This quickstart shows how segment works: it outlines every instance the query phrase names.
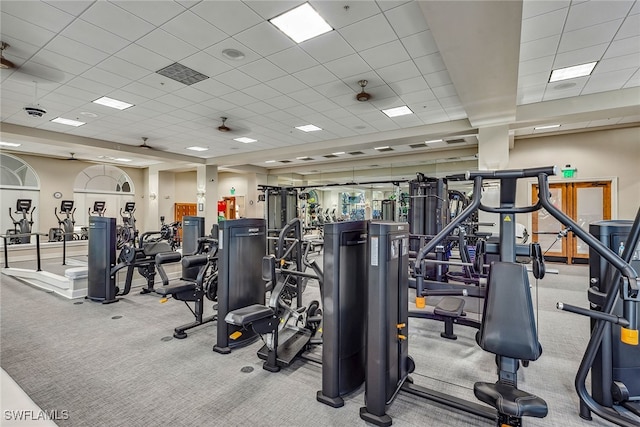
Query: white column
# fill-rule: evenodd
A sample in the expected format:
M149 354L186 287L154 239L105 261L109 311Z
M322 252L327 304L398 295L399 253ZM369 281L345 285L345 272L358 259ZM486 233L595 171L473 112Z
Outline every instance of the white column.
M497 126L485 127L479 129L478 136L478 145L479 149L478 170L490 170L503 169L507 167L509 158L509 132L508 125L501 125Z
M206 218L205 223L205 229L212 224L217 223L217 216L218 188L218 172L217 165L199 165L197 168L197 201L198 205L202 204L204 207L204 211L198 211L198 216L202 216Z
M159 229L159 203L159 199L160 195L159 190L159 170L157 166L153 165L147 169L146 185L148 190L148 198L147 196L148 203L144 223L145 225L144 230L154 230ZM167 222L172 222L169 217Z

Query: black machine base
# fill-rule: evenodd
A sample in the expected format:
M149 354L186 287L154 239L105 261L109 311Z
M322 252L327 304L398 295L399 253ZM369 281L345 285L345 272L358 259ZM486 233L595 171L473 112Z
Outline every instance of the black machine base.
M291 364L300 353L304 351L306 346L309 342L311 337L310 331L302 330L298 331L283 343L279 344L277 348L277 365L283 367L289 367ZM258 357L264 360L267 360L268 352L267 346L265 344L258 352Z
M341 396L335 397L330 397L323 394L321 390L319 392L318 390L316 397L317 401L325 404L334 408L338 408L344 406L344 400Z
M187 337L186 331L188 330L207 323L212 322L217 320L217 315L213 315L202 319L202 321L195 321L175 328L173 336L177 339L183 339Z
M385 414L381 416L376 415L368 412L366 407L360 407L360 418L369 423L382 427L387 427L392 425L392 419L389 415Z
M255 342L259 339L259 335L254 335L249 338L244 339L231 342L230 341L228 346L223 347L216 345L213 346L213 351L222 354L229 354L234 348L238 348L244 346L249 345Z

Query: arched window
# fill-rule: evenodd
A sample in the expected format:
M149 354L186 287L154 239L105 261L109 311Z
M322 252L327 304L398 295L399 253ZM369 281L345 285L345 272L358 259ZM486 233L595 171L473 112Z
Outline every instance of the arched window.
M0 187L10 189L23 189L36 190L40 188L38 177L33 169L21 159L12 155L4 153L0 153Z
M135 190L131 178L123 171L115 166L105 165L95 165L86 168L77 175L74 185L74 192L101 193L134 194Z

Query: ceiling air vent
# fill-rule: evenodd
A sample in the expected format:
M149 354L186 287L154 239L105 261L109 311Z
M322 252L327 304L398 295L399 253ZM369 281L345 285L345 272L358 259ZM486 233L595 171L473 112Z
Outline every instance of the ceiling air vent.
M385 152L394 151L393 148L387 147L385 148L376 148L375 150L379 152Z
M466 140L462 138L457 138L459 139L452 139L446 140L446 143L449 144L455 144L462 143L466 142Z
M278 162L282 163L289 163L292 161L288 160L282 160Z
M176 62L155 72L166 77L187 85L191 85L193 84L209 78L209 77L183 65Z
M310 157L309 157L301 157L296 159L298 160L309 161L314 159Z
M426 148L428 147L423 143L418 143L416 144L412 144L408 145L413 149Z
M365 153L361 151L355 151L353 152L349 152L348 154L356 156L357 155L362 155Z
M337 155L329 154L330 155L325 155L322 157L329 158L335 158L339 157Z

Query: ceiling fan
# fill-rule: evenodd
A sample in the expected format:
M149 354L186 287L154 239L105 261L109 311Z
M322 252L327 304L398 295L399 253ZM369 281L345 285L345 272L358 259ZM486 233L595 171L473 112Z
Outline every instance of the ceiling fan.
M4 56L6 50L11 47L8 43L0 40L0 68L4 70L13 70L15 77L24 81L32 81L36 78L53 82L62 82L64 79L65 73L57 68L53 65L46 62L40 58L37 59L37 62L29 60L19 64L8 59ZM15 57L20 60L20 55ZM25 52L23 57L27 57Z
M239 128L235 126L232 128L226 125L227 117L220 117L221 121L221 125L217 127L217 131L224 133L230 133L234 135L244 135L250 132L248 129L240 128Z
M143 143L137 146L140 148L148 149L150 150L154 150L155 148L151 146L150 147L147 143L148 138L147 137L143 137L141 138L143 142Z
M75 157L75 153L74 152L70 152L70 157L69 157L64 160L71 161L78 161L81 160Z
M365 102L370 100L372 96L364 90L369 81L365 80L361 80L357 82L361 87L362 88L361 92L356 95L356 99L361 102Z

